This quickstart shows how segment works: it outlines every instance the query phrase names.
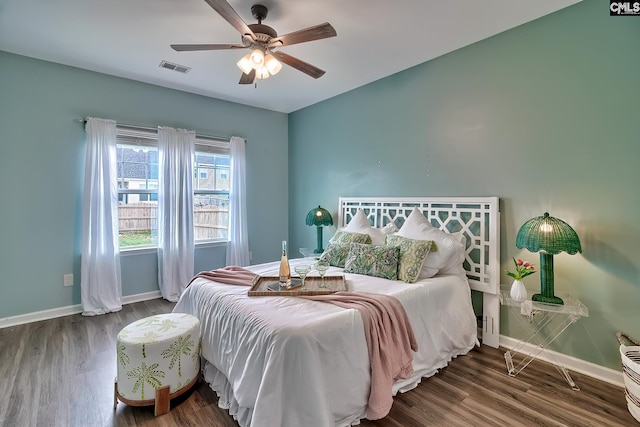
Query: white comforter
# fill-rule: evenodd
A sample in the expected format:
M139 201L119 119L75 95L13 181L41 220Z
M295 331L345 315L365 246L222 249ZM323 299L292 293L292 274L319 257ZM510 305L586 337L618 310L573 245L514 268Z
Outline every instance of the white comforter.
M202 356L208 361L204 376L219 396L219 405L229 411L242 427L345 426L358 423L364 417L369 393L370 369L362 321L358 312L326 303L291 297L267 296L247 297L247 287L222 284L198 278L185 291L173 311L194 314L201 320ZM395 383L393 392L410 390L420 382L420 378L433 375L454 357L468 352L477 342L475 316L471 305L470 290L465 278L454 276L438 276L411 284L366 276L345 273L348 290L394 295L404 306L412 325L419 347L413 361L414 377ZM257 274L276 275L278 262L249 267ZM327 274L342 273L341 269L332 267ZM304 260L291 260L292 267Z

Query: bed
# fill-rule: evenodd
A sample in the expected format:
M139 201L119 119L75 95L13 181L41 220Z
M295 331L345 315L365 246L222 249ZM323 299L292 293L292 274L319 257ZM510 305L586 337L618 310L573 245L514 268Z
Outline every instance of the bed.
M287 296L248 297L247 288L197 278L187 288L173 311L196 315L201 321L201 350L205 379L219 397L219 406L228 410L241 426L346 426L358 424L366 415L371 378L371 372L362 319L358 312L322 302ZM435 226L450 233L459 233L465 236L463 274L440 274L408 283L346 272L341 267L331 267L327 274L344 274L349 291L390 295L398 299L406 311L418 343L418 351L413 354L413 375L395 382L391 393L404 392L415 387L423 377L432 376L457 356L465 354L478 343L476 315L471 304L471 288L483 292L483 344L491 343L497 335L497 318L499 219L498 198L343 198L339 199L338 226L343 228L362 210L373 227L379 229L391 224L400 229L416 207ZM279 268L276 262L248 267L259 275L272 275ZM290 259L292 270L295 265L310 260Z

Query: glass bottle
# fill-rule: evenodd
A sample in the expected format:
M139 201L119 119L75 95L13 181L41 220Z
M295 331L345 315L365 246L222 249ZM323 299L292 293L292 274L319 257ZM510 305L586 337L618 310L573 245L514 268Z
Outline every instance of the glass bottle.
M287 286L290 284L291 278L290 272L290 268L287 255L287 245L286 240L282 240L282 252L279 270L279 281L281 285Z

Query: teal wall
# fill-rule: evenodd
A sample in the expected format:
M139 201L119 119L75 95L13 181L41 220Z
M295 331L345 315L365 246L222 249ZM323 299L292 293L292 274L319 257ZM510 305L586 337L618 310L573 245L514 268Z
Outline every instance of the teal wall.
M0 52L0 267L0 318L80 303L81 210L84 172L85 136L82 124L74 120L88 116L112 119L125 123L153 127L160 125L191 129L203 134L231 136L236 135L246 138L249 246L255 263L270 261L279 255L278 242L287 237L288 228L287 115L177 91L6 53ZM123 296L158 290L156 253L122 256ZM225 265L225 245L218 247L196 249L195 270L207 270ZM74 273L74 287L63 287L63 274Z
M603 1L589 0L418 66L293 113L289 115L289 206L291 247L315 246L315 231L303 225L306 213L319 203L336 215L338 196L499 196L501 200L501 268L511 268L511 256L522 257L539 265L538 255L515 248L515 235L523 222L546 211L572 225L580 235L584 253L573 256L562 254L555 257L556 291L573 293L589 307L590 317L573 325L555 344L554 350L618 370L620 363L615 332L622 329L640 338L640 221L640 194L635 187L640 181L640 121L639 54L640 17L610 17ZM505 335L521 338L516 319L503 308L501 326ZM538 274L524 280L530 289L540 287ZM325 242L336 229L327 228ZM511 283L503 273L502 283Z

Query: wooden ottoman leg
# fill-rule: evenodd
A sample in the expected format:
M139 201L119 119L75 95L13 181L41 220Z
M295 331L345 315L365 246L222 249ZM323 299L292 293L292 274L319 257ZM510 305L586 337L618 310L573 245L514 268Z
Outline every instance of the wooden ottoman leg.
M117 377L116 380L114 382L114 411L117 407L118 402L117 391Z
M154 414L156 416L165 414L169 412L170 406L170 386L168 385L156 389L155 397L155 401Z

